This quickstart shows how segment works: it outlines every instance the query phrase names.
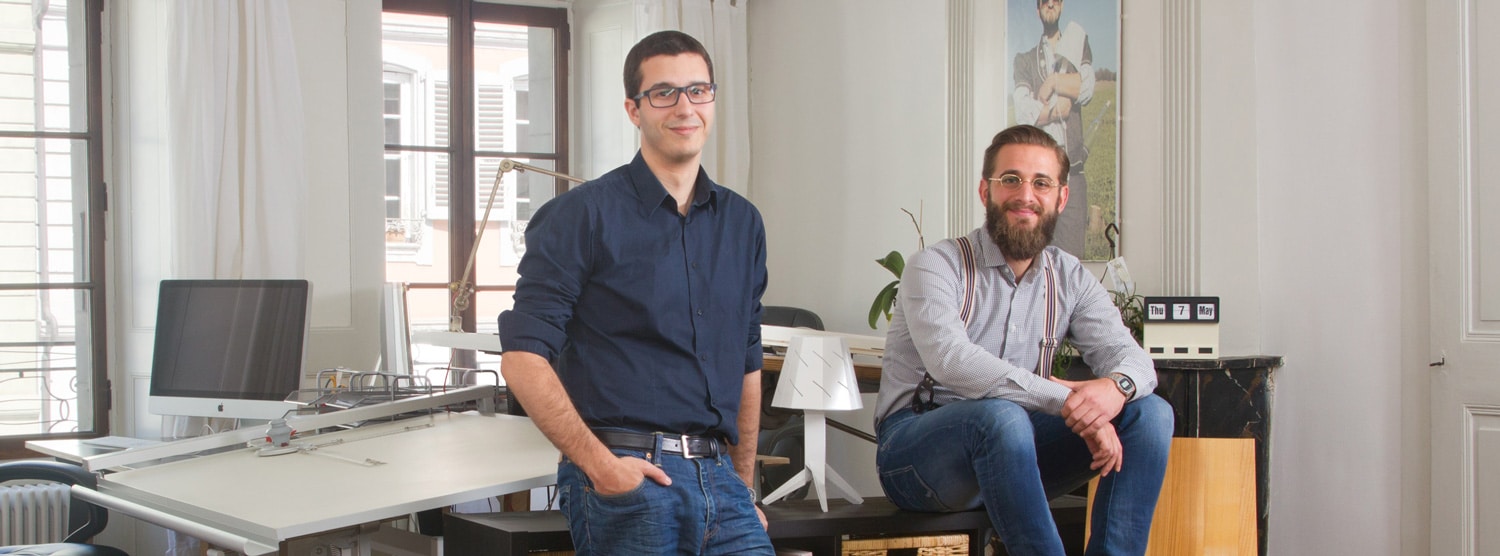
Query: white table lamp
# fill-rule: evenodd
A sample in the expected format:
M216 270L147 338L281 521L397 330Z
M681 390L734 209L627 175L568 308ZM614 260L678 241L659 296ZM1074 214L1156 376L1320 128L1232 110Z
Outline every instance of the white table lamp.
M825 478L846 500L859 505L863 500L848 483L826 463L826 410L854 410L863 407L851 357L845 338L829 335L794 335L791 339L772 402L773 407L804 410L805 468L764 498L763 503L770 504L784 497L803 485L810 483L816 492L822 511L827 512L827 495L824 488Z

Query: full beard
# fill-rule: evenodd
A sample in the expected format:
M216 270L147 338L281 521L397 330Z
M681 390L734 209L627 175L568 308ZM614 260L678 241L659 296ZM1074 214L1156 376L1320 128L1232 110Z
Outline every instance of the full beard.
M1022 208L1023 204L1018 201L1010 201L1002 207L991 202L986 204L986 228L992 241L996 244L1006 258L1012 260L1030 260L1037 256L1052 241L1058 217L1058 211L1042 211L1040 206L1032 207L1038 214L1038 224L1030 228L1025 228L1007 221L1005 217L1006 212L1013 208Z
M1043 13L1039 14L1043 28L1043 36L1050 37L1056 35L1060 27L1060 11L1051 14ZM1048 15L1051 15L1050 20Z

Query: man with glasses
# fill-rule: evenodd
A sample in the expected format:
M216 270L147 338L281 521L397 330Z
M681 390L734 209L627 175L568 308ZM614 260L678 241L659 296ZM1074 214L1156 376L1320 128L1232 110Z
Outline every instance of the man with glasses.
M985 507L1000 539L1011 554L1063 555L1064 548L1048 507L1048 500L1076 489L1097 474L1102 478L1094 503L1089 554L1143 554L1164 474L1173 426L1172 407L1152 393L1157 381L1152 361L1123 324L1109 294L1077 258L1049 244L1060 213L1069 201L1068 155L1047 132L1025 124L998 133L986 151L977 193L986 211L986 224L965 236L944 241L913 255L906 265L886 343L877 409L877 467L886 496L901 508L922 511L959 511ZM1051 377L1053 353L1064 336L1076 346L1097 378L1075 382Z
M767 281L764 226L760 214L746 199L713 182L699 164L714 118L716 89L710 56L698 40L677 31L649 35L632 48L625 61L625 112L640 131L641 147L633 161L544 204L529 222L512 309L499 315L503 378L539 427L564 455L558 469L559 500L578 554L774 554L750 486L759 425L762 297Z
M1088 153L1083 133L1082 108L1092 100L1095 82L1092 53L1085 30L1074 21L1061 26L1062 0L1037 0L1037 11L1042 24L1042 36L1037 46L1016 56L1013 62L1013 102L1016 123L1032 124L1045 130L1065 146L1071 162L1068 182L1076 195L1075 200L1061 215L1056 244L1070 253L1080 256L1084 254L1088 217L1087 178L1083 169Z

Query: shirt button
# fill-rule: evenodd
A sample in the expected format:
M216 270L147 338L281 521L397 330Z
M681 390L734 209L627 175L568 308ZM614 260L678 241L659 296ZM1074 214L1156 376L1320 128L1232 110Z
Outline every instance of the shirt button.
M699 358L700 358L700 361L706 362L707 358L706 354L701 354Z
M696 311L697 316L701 316L705 313L702 312L704 311L700 309Z

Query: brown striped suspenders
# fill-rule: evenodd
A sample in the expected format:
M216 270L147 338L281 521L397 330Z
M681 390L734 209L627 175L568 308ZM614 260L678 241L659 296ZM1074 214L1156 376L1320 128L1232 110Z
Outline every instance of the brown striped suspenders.
M1049 376L1051 365L1061 341L1058 331L1058 316L1060 305L1056 282L1057 278L1052 258L1044 252L1042 256L1045 262L1044 266L1046 306L1044 337L1039 343L1040 352L1035 373L1043 377ZM965 286L959 316L966 327L971 322L978 298L977 289L977 258L974 251L975 247L966 235L956 238L962 264L961 271ZM919 414L939 406L934 401L934 388L937 384L930 373L925 373L912 399L912 410Z

